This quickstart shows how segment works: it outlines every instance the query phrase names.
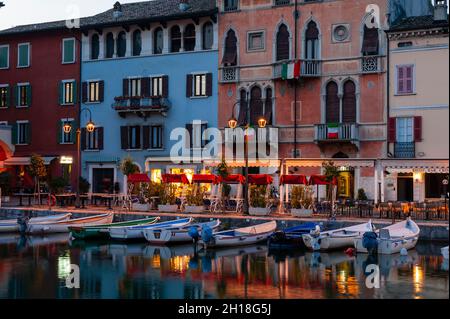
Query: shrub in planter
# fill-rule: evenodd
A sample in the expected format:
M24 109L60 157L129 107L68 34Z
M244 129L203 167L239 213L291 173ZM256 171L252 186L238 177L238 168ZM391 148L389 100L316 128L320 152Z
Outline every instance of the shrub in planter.
M292 208L291 210L291 214L296 217L310 217L313 215L313 211L312 207L313 203L312 190L310 187L299 186L295 186L292 190L291 197L291 204Z
M177 189L175 185L169 184L164 184L164 185L161 191L160 198L161 204L157 206L159 211L168 212L177 212L178 210L178 206L176 203L176 191Z
M59 194L63 193L65 187L67 187L69 183L68 183L67 179L66 179L62 177L58 177L50 179L49 184L50 191L54 194Z
M197 187L193 187L193 188L189 190L186 198L187 202L187 204L185 208L185 212L192 213L199 213L204 211L204 200L203 202L205 192L203 188Z
M270 208L267 207L266 189L266 185L251 185L250 188L250 202L249 213L250 215L261 216L266 216L270 214Z
M86 194L88 193L90 188L90 184L85 178L81 177L80 176L79 181L80 193L82 194Z

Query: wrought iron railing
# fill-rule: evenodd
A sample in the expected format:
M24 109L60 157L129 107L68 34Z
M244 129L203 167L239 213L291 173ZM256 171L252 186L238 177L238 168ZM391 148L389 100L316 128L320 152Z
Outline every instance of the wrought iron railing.
M300 77L317 77L321 76L322 72L322 64L320 60L301 60L300 71ZM282 78L282 75L283 65L288 63L292 63L294 61L285 61L283 62L278 62L273 65L273 78L276 79Z
M239 82L239 68L234 66L232 67L223 67L221 71L222 75L221 76L222 82L227 83Z
M167 98L155 97L116 97L112 107L118 111L126 111L143 110L152 111L152 110L156 111L167 110L171 106L170 102Z
M394 156L397 158L415 158L415 142L396 142L394 146Z
M337 127L335 125L323 124L319 124L315 126L315 140L318 141L359 141L359 131L357 123L344 123L342 124L338 124Z
M381 72L381 58L378 56L363 56L361 60L361 72L364 73L376 73Z

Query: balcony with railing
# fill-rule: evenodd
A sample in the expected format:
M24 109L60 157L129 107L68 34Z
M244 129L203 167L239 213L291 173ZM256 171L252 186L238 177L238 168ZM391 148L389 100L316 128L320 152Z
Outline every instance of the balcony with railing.
M221 82L224 83L234 83L239 81L239 68L235 66L230 66L232 67L223 67L221 70Z
M275 0L274 3L275 6L279 6L288 5L291 3L291 0Z
M300 63L300 77L307 78L309 78L320 77L322 73L322 62L319 60L301 60ZM278 79L282 78L283 65L287 63L292 63L290 62L278 62L273 65L273 77L274 79Z
M359 126L355 123L342 123L337 125L325 124L319 124L315 126L315 141L318 143L352 143L357 145L359 142Z
M122 117L126 117L127 114L133 114L137 115L141 117L148 117L152 113L158 113L164 116L167 116L167 111L170 109L171 105L170 101L166 98L158 97L130 97L126 96L124 97L116 97L114 102L112 106L118 113Z
M394 145L394 154L395 158L406 158L410 159L416 157L415 142L396 142Z
M361 72L364 74L378 73L382 72L382 61L381 56L363 56L361 59Z

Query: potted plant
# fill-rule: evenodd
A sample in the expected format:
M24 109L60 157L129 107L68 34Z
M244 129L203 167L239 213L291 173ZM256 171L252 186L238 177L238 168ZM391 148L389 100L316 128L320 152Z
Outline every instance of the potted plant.
M291 214L295 217L312 217L313 213L313 206L312 208L313 202L312 189L309 187L296 186L292 188L291 199Z
M250 185L250 201L249 214L255 216L268 216L271 211L269 206L267 202L269 200L266 195L267 193L267 186L263 185Z
M193 187L193 188L189 190L186 198L187 202L187 204L185 207L185 212L190 213L201 213L205 210L204 203L204 198L205 190L200 187Z
M176 186L171 184L164 184L163 188L162 188L160 196L160 200L161 204L157 206L160 212L177 212L178 210L178 206L176 203Z
M66 186L68 186L69 183L68 182L65 178L61 177L58 177L50 179L49 184L50 191L54 194L61 194L63 193Z
M40 185L41 179L46 177L47 175L47 169L46 169L44 160L41 156L33 153L30 159L30 166L28 167L28 171L31 177L33 177L35 182L35 193L37 193L38 197L38 203L42 202L41 201L41 189Z

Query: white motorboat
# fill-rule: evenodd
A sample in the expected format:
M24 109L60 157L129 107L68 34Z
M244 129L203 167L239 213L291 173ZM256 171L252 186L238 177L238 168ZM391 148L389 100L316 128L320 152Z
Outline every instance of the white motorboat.
M193 219L191 218L187 218L185 219L179 219L158 223L148 225L134 226L115 227L109 229L109 234L112 239L123 240L144 240L144 230L154 229L173 228L179 228L187 226L192 223Z
M354 239L361 237L364 233L373 231L374 227L371 220L369 222L362 224L340 229L323 232L320 232L320 227L308 234L303 235L303 240L307 248L316 251L324 251L344 248L348 247L352 247L354 244Z

